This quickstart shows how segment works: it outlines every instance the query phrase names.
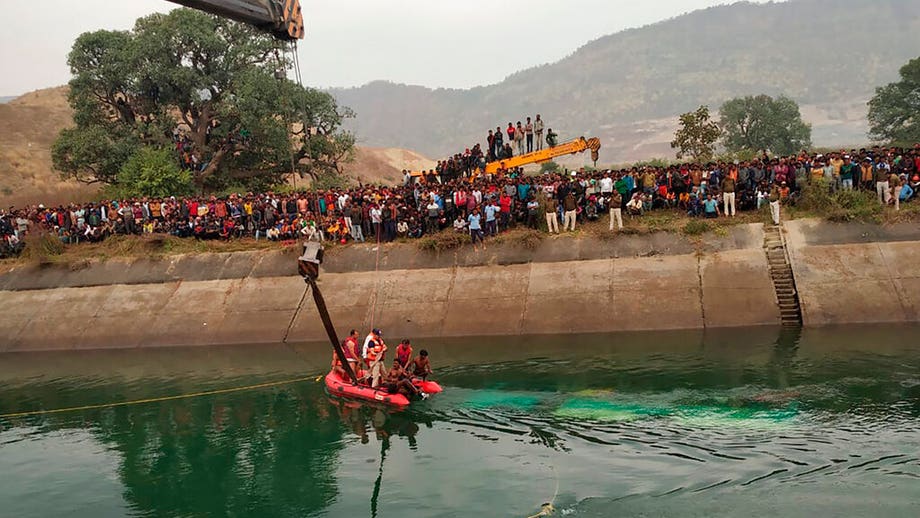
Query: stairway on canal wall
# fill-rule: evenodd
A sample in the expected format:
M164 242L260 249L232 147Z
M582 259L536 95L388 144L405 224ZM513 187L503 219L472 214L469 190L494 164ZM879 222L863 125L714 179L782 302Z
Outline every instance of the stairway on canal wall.
M769 266L770 274L776 294L778 306L779 306L782 325L789 327L800 327L802 323L802 316L795 282L794 273L788 258L781 227L767 225L764 229L764 248Z

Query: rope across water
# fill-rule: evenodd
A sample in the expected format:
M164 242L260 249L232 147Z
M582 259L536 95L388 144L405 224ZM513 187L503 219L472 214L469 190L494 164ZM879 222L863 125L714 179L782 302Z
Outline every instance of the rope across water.
M285 380L249 385L245 386L196 392L192 393L109 403L94 404L70 407L1 414L0 419L7 419L82 411L119 407L184 399L254 390L280 386L309 381L316 380L316 376L308 376Z

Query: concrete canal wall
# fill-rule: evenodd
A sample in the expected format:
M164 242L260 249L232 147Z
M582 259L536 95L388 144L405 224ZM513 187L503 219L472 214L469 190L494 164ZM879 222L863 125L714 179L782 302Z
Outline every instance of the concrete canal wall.
M441 254L420 251L413 245L383 245L376 273L377 253L371 245L331 249L319 281L334 321L343 336L350 328L382 327L389 338L411 337L542 334L660 329L692 329L779 324L779 310L764 252L762 225L733 227L726 235L691 239L671 234L622 236L609 240L565 237L542 240L534 249L506 242L478 254L468 248ZM0 274L0 351L113 348L325 340L325 335L303 281L295 274L296 249L278 251L188 256L159 260L113 260L72 268L57 266L19 268ZM831 243L822 231L823 222L794 222L788 225L787 240L807 325L878 321L891 322L916 321L920 280L905 264L907 256L920 252L920 243L908 240L911 232L875 236L899 242Z
M804 325L811 327L830 325L868 323L899 323L920 321L920 229L916 225L904 224L885 226L854 224L833 224L816 220L795 220L784 224L787 247L802 308Z

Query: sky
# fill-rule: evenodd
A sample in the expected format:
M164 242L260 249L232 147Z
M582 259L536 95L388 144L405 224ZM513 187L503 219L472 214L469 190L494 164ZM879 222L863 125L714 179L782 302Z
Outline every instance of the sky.
M377 79L432 87L465 88L496 83L515 71L561 59L593 39L628 28L641 26L714 5L734 2L712 0L301 0L305 17L306 39L298 44L304 82L315 87L358 86ZM28 0L1 0L0 7L0 96L18 95L36 89L65 84L71 76L65 60L75 38L83 32L101 29L119 30L130 29L137 18L156 11L166 12L177 6L164 0L44 0L40 9Z

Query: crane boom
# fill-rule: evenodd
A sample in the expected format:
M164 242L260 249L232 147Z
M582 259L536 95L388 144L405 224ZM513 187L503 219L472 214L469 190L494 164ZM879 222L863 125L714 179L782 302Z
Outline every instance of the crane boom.
M510 170L525 165L546 162L560 156L579 153L590 149L592 152L592 159L596 162L598 158L598 152L601 146L599 138L594 137L587 139L581 137L555 146L543 148L544 149L521 155L488 163L485 167L484 174L494 174L504 170Z
M486 164L484 170L475 169L470 177L470 183L480 174L494 174L526 165L546 162L560 156L579 153L590 149L592 159L596 164L601 146L600 139L595 137L589 138L580 137L555 146L505 159L493 161ZM424 177L424 172L414 171L409 174L413 177Z
M303 39L304 35L303 17L299 0L168 0L172 2L251 25L272 35L281 40L290 40Z

